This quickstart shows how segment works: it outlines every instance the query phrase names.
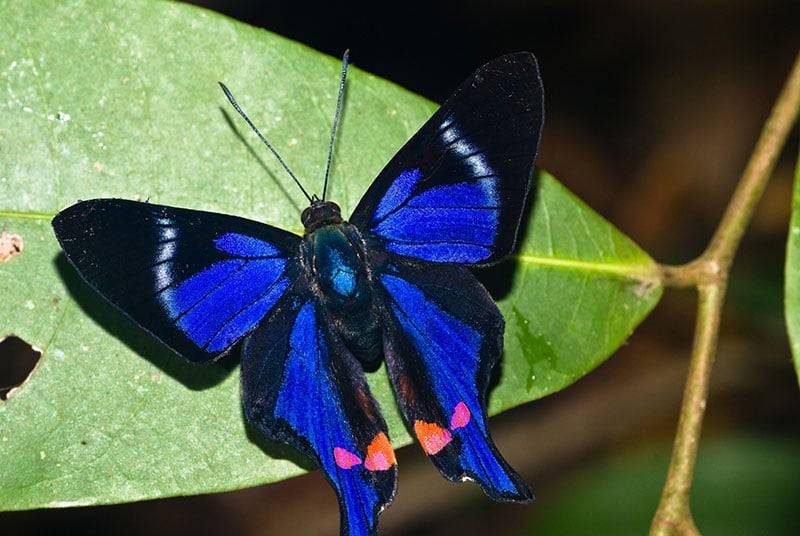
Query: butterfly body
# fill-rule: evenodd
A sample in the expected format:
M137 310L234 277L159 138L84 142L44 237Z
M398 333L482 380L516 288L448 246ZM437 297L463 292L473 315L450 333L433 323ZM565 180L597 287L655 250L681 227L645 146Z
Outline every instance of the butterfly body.
M240 343L242 404L247 423L270 439L289 445L318 465L338 496L343 536L375 535L379 513L394 499L398 470L387 427L364 376L384 361L395 398L408 429L445 478L452 481L474 480L493 500L523 502L533 499L530 490L497 450L489 434L486 401L491 373L502 354L504 320L494 301L469 268L497 263L512 253L530 187L543 118L543 94L536 61L530 53L516 53L493 60L470 76L385 166L346 221L335 203L314 198L300 216L305 229L302 237L265 224L233 216L117 199L92 199L64 209L53 220L54 231L69 261L90 286L140 326L190 362L203 363L217 359Z
M313 213L315 217L303 217L306 227L300 258L312 288L331 323L348 348L367 370L375 370L382 360L382 340L379 317L376 313L372 277L364 239L356 227L335 217L340 210L333 202L315 202L331 206L310 206L305 214Z

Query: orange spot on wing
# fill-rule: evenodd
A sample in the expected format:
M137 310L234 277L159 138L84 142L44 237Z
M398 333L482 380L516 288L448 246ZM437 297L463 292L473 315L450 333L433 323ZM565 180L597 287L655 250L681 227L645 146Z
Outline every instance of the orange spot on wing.
M435 455L445 447L452 439L450 432L434 423L430 423L420 420L416 420L414 424L414 431L424 451L429 455Z
M335 461L338 466L343 469L349 469L361 463L361 459L356 455L343 448L335 447L333 451Z
M367 455L364 464L365 468L371 471L381 471L390 469L396 462L394 451L385 433L381 432L375 436L375 437L367 448Z

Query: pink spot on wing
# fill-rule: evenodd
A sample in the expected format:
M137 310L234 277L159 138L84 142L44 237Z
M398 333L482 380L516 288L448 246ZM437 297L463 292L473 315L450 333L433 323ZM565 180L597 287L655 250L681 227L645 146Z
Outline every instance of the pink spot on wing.
M363 461L356 455L343 448L335 447L333 451L335 461L338 466L343 469L349 469L356 465L360 464Z
M384 471L390 469L396 462L393 450L387 436L383 432L379 432L367 448L367 455L364 462L365 468L370 471Z
M378 452L367 458L365 462L365 468L371 471L379 471L388 470L392 466L386 458L385 454Z
M464 427L469 423L471 417L471 413L465 403L462 401L457 404L451 418L450 423L450 429L453 430Z

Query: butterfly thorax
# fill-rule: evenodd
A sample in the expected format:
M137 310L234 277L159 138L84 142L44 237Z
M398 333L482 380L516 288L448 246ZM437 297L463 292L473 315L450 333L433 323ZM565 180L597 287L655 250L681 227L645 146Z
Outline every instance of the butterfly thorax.
M380 328L378 318L373 309L373 293L368 263L361 234L355 226L341 220L338 206L328 202L319 202L306 209L303 214L303 222L306 228L302 249L303 265L312 283L311 288L316 293L335 329L348 347L367 369L372 369L379 363L382 356Z
M342 220L340 209L335 203L315 199L310 206L303 211L301 219L305 227L303 247L303 263L318 292L328 308L338 312L350 311L354 308L363 306L368 294L368 275L362 238L357 229Z
M305 237L304 246L307 265L327 304L332 310L348 310L361 305L368 292L366 265L353 238L357 239L353 232L352 226L346 223L340 223L322 226Z

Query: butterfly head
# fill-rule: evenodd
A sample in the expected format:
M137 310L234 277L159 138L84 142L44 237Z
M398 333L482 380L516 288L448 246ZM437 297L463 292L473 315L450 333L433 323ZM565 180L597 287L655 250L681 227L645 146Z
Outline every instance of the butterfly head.
M341 210L337 204L330 201L324 201L319 199L314 196L310 206L305 209L301 215L301 220L304 226L305 234L309 234L320 227L327 225L342 223Z

